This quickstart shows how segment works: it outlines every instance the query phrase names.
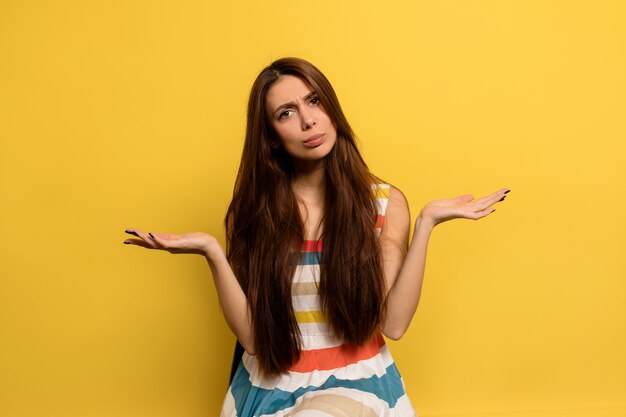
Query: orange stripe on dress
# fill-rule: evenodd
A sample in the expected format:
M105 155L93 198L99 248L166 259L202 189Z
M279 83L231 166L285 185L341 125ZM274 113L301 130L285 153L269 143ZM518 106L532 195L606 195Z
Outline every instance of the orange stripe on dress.
M322 247L323 245L322 240L305 240L302 242L301 251L304 252L322 252Z
M375 226L377 228L382 228L384 221L385 216L380 214L378 215L377 216Z
M379 354L381 347L386 345L381 333L377 332L375 336L368 342L364 345L360 346L341 345L336 347L301 351L299 360L289 370L295 372L307 373L316 370L330 370L354 364L360 361L369 359Z

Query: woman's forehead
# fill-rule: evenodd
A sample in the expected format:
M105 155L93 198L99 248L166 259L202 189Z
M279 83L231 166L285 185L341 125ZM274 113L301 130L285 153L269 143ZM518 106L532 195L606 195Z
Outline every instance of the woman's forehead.
M283 75L272 85L268 91L266 98L266 105L270 111L272 111L282 104L292 102L296 103L300 100L303 100L314 90L310 85L300 78L292 75Z

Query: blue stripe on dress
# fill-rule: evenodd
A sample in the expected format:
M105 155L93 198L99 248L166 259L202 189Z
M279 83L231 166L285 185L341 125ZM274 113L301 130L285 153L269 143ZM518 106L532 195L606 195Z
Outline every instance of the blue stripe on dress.
M293 392L286 391L276 388L272 390L263 389L252 385L249 379L250 375L242 362L234 378L231 388L231 392L234 399L237 416L258 416L264 414L273 414L277 412L294 406L298 398L308 392L340 387L371 393L388 403L390 408L394 408L399 398L406 394L401 382L401 377L394 363L387 367L385 375L381 377L374 375L372 377L355 380L345 380L339 379L334 376L329 377L323 385L300 388Z
M300 257L298 263L298 265L316 265L320 263L321 257L321 252L301 252Z

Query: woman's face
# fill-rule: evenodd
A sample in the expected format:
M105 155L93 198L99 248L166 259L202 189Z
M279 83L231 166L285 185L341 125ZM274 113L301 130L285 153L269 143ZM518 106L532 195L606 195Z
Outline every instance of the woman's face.
M284 75L279 78L268 91L266 99L266 109L270 122L280 141L276 146L282 146L289 155L295 159L312 161L324 158L332 149L337 139L336 127L323 109L315 92L309 85L296 76Z

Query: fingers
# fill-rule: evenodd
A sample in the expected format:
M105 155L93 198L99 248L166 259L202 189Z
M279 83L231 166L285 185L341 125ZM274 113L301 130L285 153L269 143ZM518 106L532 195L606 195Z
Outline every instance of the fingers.
M173 246L170 241L165 241L161 238L159 234L155 233L149 233L148 235L152 242L154 242L155 246L156 247L166 249L164 248L169 248Z
M122 243L126 244L130 244L147 248L152 249L153 247L148 243L140 239L127 239Z
M476 220L487 216L496 210L494 209L496 208L488 207L487 208L481 211L475 212L474 215L475 215L474 219L476 219Z
M155 249L164 250L173 253L180 253L184 252L179 247L178 240L172 239L172 235L166 234L148 233L132 228L125 231L127 233L138 237L138 239L129 238L124 241L125 244L131 244L150 249Z
M485 217L496 210L491 206L505 199L507 193L511 190L504 188L480 199L473 202L467 203L461 206L460 210L462 213L461 217L463 217L475 220ZM461 196L456 199L460 201L463 196Z
M504 188L475 201L474 203L478 204L482 204L488 201L492 201L494 202L500 200L509 190L505 188Z
M125 233L138 237L140 239L127 239L123 242L126 244L132 244L146 248L150 248L154 249L158 247L153 238L149 234L137 229L130 228L125 230Z
M472 203L473 209L477 212L481 212L498 202L503 201L507 193L511 190L504 188L495 192Z

